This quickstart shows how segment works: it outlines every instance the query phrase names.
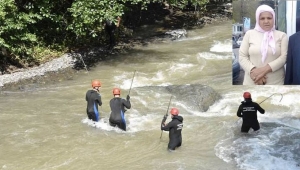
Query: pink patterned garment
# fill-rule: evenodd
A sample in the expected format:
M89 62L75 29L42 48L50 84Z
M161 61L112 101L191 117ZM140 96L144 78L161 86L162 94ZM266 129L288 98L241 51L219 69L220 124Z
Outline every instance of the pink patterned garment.
M262 42L261 46L262 62L263 64L265 60L266 59L269 46L271 47L273 54L275 54L275 44L274 35L273 31L275 30L275 24L273 26L271 30L270 31L266 31L261 28L259 24L259 18L261 13L264 12L269 12L272 14L274 22L275 23L275 13L273 9L270 6L266 5L262 5L258 7L256 11L256 24L254 29L260 32L264 33Z

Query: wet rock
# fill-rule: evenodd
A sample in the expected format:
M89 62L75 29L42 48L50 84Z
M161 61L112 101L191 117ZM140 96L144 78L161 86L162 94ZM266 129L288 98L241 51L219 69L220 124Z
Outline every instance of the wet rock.
M188 85L180 85L160 86L155 86L137 87L133 89L138 90L142 90L153 91L158 92L162 94L164 93L168 93L174 96L174 100L177 100L185 104L190 108L196 111L199 111L204 112L208 110L211 105L213 105L216 101L220 99L221 97L214 89L209 86L198 84L192 84Z
M178 29L174 30L171 30L166 32L165 34L170 35L172 40L174 40L184 37L186 37L187 33L188 32L184 29Z
M192 84L190 85L176 85L168 86L166 87L168 91L172 94L179 100L186 104L190 107L194 108L194 109L202 112L208 110L210 106L214 104L215 102L221 98L219 94L212 88L209 86L198 84Z

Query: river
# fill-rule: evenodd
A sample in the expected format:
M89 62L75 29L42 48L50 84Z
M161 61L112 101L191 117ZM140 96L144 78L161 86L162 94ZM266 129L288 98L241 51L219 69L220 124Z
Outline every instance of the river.
M232 86L231 71L232 54L231 49L231 20L222 23L210 25L200 29L188 30L187 38L175 41L166 41L145 46L137 47L124 54L116 54L109 59L99 63L88 71L80 71L75 78L22 91L1 91L0 102L0 169L19 170L31 170L70 169L74 170L91 169L101 169L105 170L118 169L153 169L220 170L251 169L260 170L281 169L290 170L299 169L300 151L300 96L300 88L296 86ZM221 95L221 99L216 102L205 113L193 109L176 98L172 99L170 107L177 107L184 119L182 146L173 152L167 151L168 133L163 131L161 140L160 122L167 110L170 96L151 90L147 90L147 86L158 86L179 85L184 84L202 84L210 86ZM245 90L251 92L254 101L260 102L267 98L261 105L266 111L265 115L258 114L261 127L260 133L240 134L241 120L236 117L237 108L243 99L242 95ZM132 89L130 93L132 108L126 112L127 132L108 126L107 121L110 111L109 101L112 97L112 88L117 87L121 88L121 96L126 98L133 79ZM101 121L95 125L87 119L85 111L86 107L85 94L91 87L90 83L92 79L100 79L102 83L101 93L103 104L100 108ZM132 80L135 70L136 74Z

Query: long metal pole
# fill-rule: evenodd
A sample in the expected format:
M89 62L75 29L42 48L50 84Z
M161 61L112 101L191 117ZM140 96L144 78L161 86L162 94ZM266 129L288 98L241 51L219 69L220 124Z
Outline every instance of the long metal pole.
M168 114L168 112L172 98L172 95L170 98L169 104L167 110L167 111L164 117L165 117L165 120L167 118ZM160 139L161 139L163 131L164 130L161 130L161 134Z
M134 73L131 84L128 95L130 95L130 93L132 86L135 75L136 71L135 69Z
M283 96L281 93L275 93L271 95L270 96L259 103L260 105L262 103L271 97L276 94L280 94L281 96L281 98L279 102L282 100Z

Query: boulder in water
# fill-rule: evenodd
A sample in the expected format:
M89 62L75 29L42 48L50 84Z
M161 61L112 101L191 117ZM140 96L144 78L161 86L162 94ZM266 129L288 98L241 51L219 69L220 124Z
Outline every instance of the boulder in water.
M181 101L191 108L192 108L198 111L204 112L208 110L210 106L214 104L215 102L221 98L221 97L214 89L209 86L198 84L192 84L190 85L176 85L166 86L167 90L179 100Z
M208 110L210 106L214 104L215 102L221 98L221 97L214 89L209 86L198 84L192 84L188 85L181 85L159 86L155 86L137 87L133 89L137 90L158 92L161 94L170 94L174 97L172 101L176 100L179 101L187 106L187 107L192 109L196 111L204 112Z

